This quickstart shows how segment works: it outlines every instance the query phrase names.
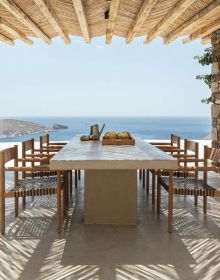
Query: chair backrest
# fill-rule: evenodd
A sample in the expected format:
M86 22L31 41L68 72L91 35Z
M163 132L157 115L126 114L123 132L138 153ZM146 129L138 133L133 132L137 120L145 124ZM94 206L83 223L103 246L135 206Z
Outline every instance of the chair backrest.
M13 166L16 167L18 166L18 147L16 144L14 147L8 148L1 151L0 152L0 181L1 193L4 192L5 188L5 168L7 163L11 161L14 161ZM16 171L14 171L14 184L17 184L18 180L18 172Z
M180 137L174 134L171 134L171 145L173 146L177 146L175 147L180 148Z
M186 153L191 152L194 156L198 158L199 156L199 144L198 142L186 139L184 141L184 149Z
M195 159L194 165L197 166L199 165L198 161L195 161L199 159L199 144L198 142L186 139L184 139L184 155L185 159L189 158L190 159ZM198 178L198 172L195 172L195 178ZM184 162L184 166L187 166L188 164L188 162Z
M23 159L26 155L30 154L33 154L34 152L34 140L33 138L29 140L27 140L22 142L22 157Z
M220 148L209 148L208 146L204 146L204 166L205 166L209 165L209 161L211 161L211 165L219 167L220 165ZM204 181L207 182L208 176L208 171L204 171Z
M210 148L207 146L205 146L204 149L204 159L207 160L207 165L209 160L210 162L211 160L211 164L215 166L220 166L220 148Z
M0 152L1 156L1 161L3 164L4 165L8 162L14 160L16 160L18 157L18 147L16 146L13 147L5 149Z
M30 155L33 155L34 153L34 140L33 138L29 140L27 140L22 142L22 159L25 159L26 157L31 156L33 159L34 157ZM32 174L30 174L26 173L28 172L22 171L22 177L23 179L29 176L30 175L32 176ZM25 167L26 165L26 163L24 162L22 162L22 166ZM33 167L34 166L34 162L31 162L31 166Z
M40 136L40 149L42 149L44 147L48 147L49 145L49 134L45 134L47 135Z

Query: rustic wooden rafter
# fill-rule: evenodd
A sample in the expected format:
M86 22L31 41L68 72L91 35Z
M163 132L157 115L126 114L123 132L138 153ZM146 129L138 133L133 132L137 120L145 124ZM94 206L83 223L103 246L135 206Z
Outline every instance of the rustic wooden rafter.
M33 45L33 41L29 39L26 35L17 29L9 23L3 19L1 17L0 19L0 28L5 31L9 34L17 38L30 45Z
M11 45L19 39L28 44L33 44L31 36L42 39L47 43L51 43L51 39L55 36L60 36L67 45L71 42L70 35L82 36L87 43L91 43L91 38L97 36L105 35L107 44L111 43L114 34L125 38L126 43L130 43L137 36L146 34L145 44L148 44L158 36L162 36L166 45L179 37L186 36L182 43L187 43L199 38L204 42L208 42L211 34L220 28L220 0L174 0L170 1L154 0L132 0L128 1L120 0L50 0L0 0L0 25L1 41L6 41Z
M186 43L192 42L192 41L197 39L201 37L206 37L206 36L211 34L213 32L219 29L220 27L220 19L218 19L216 20L210 24L206 26L191 34L190 35L190 36L184 39L183 41L184 45Z
M211 35L212 34L208 35L205 37L201 38L201 43L204 44L208 44L211 40Z
M155 28L150 31L145 41L143 42L146 44L148 44L156 38L156 36L157 36L167 28L179 17L185 12L187 8L189 8L192 3L196 1L194 0L180 0L182 1L178 1L177 3L166 15L157 25Z
M109 12L109 18L107 26L106 37L106 44L110 44L112 39L114 29L117 16L119 8L119 4L120 0L111 0L111 2Z
M53 8L52 8L50 3L49 0L34 0L35 4L36 3L40 10L44 15L53 28L56 30L59 35L63 40L66 44L70 44L71 42L70 38L65 30L56 13Z
M148 17L151 11L155 5L158 1L159 0L145 0L142 5L136 17L136 18L129 31L126 38L126 43L130 43L134 38Z
M189 32L195 29L196 27L197 29L202 26L206 25L206 19L212 18L211 17L215 14L220 12L220 0L216 0L206 7L201 11L184 23L164 38L164 43L167 44L168 44L180 36L187 32Z
M1 41L9 45L14 46L15 45L14 41L5 36L6 35L0 34L0 41Z
M1 0L0 3L0 4L12 14L22 23L29 29L37 36L42 39L47 43L51 43L51 39L41 30L39 26L32 21L14 2L10 0Z
M79 22L82 34L86 43L90 43L91 41L91 37L88 23L86 14L84 5L82 1L83 0L72 0L75 11Z

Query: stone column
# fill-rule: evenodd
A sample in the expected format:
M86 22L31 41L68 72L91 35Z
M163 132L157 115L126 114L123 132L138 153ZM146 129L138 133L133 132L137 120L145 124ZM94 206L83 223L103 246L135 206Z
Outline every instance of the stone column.
M211 113L212 121L212 146L215 147L220 147L220 29L212 33L211 41L212 45L212 62L213 60L212 67L212 85L211 83L212 99Z

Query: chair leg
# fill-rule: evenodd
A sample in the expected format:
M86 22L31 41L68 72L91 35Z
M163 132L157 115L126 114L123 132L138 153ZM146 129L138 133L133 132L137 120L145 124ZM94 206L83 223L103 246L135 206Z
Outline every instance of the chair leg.
M150 176L150 172L148 169L146 172L146 194L149 195L149 184Z
M69 173L69 185L70 189L69 187L70 193L71 196L72 194L72 182L73 184L72 179L72 170L70 170Z
M203 212L206 216L207 212L207 197L205 194L203 197Z
M158 176L157 184L157 214L160 215L161 207L161 187L159 179L159 178ZM159 176L161 175L157 175Z
M198 195L195 195L194 198L194 203L195 207L198 207Z
M68 201L68 172L64 172L64 180L63 195L63 216L66 216L67 215Z
M24 210L26 209L26 197L25 194L22 198L23 211Z
M173 229L173 172L171 171L169 171L169 181L168 198L168 232L171 233L172 233Z
M0 200L0 230L1 234L5 234L5 196L1 191Z
M147 171L143 170L143 188L145 188L146 180L146 172Z
M78 179L77 170L75 170L75 188L77 188L78 184Z
M13 198L16 200L14 200L15 204L15 218L19 217L18 216L19 200L18 197Z
M152 176L152 204L154 207L155 203L155 190L156 180L156 176L155 171L153 171Z
M139 180L143 179L142 178L142 169L139 169Z
M81 172L82 171L78 170L78 180L81 180Z
M61 173L59 170L57 173L57 233L60 234L61 232L61 226L62 218L61 201Z

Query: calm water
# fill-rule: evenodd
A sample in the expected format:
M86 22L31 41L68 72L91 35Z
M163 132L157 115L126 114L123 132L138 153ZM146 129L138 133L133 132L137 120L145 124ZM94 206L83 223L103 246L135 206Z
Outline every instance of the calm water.
M169 139L172 132L184 138L193 139L201 139L210 134L210 118L206 117L202 118L203 117L149 117L131 118L119 117L115 118L103 117L96 117L77 118L73 117L69 118L57 117L44 118L31 117L27 118L20 118L20 119L39 123L48 127L51 127L55 123L64 124L68 126L69 128L65 130L55 131L50 132L50 140L70 140L74 135L81 134L89 134L89 129L91 124L99 123L100 128L103 123L106 123L105 131L111 130L120 131L126 130L131 132L134 137L145 139ZM15 141L21 141L32 138L39 139L39 136L43 134L35 133L37 134L31 134L10 138L0 139L0 142Z

